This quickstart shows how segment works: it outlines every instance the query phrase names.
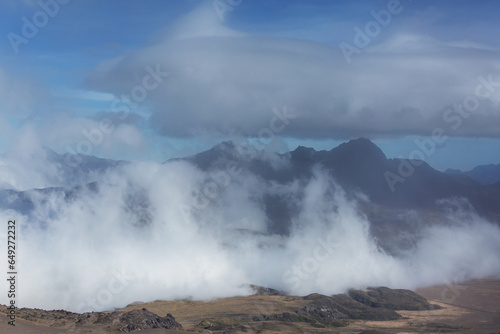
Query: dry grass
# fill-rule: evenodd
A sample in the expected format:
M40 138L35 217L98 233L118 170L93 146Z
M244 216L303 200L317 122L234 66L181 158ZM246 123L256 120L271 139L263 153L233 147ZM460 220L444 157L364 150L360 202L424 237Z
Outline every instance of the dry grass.
M161 316L165 316L168 313L172 314L178 322L182 324L185 329L192 329L204 319L223 318L230 318L239 319L240 322L249 322L252 318L264 314L268 315L286 312L292 312L307 305L311 301L305 301L299 297L277 296L249 296L247 297L236 297L217 299L209 301L191 301L187 300L175 301L156 301L151 303L128 306L124 310L128 311L134 309L145 307L149 310Z
M485 279L472 281L453 286L437 286L416 291L434 303L442 306L442 309L421 311L398 311L404 318L392 321L349 321L349 326L337 328L316 328L305 322L252 321L252 318L264 314L268 315L294 311L303 307L310 302L299 297L273 296L255 296L226 298L207 301L158 301L125 307L125 311L144 307L161 316L171 313L183 326L185 331L165 330L154 330L140 331L145 334L173 334L201 332L210 333L197 325L206 318L216 324L219 321L234 324L231 333L315 333L360 333L367 330L377 330L387 333L474 333L483 334L500 333L500 279ZM0 333L39 334L58 334L68 332L54 327L49 328L39 323L20 320L14 331L4 323L0 323ZM102 328L78 328L74 333L111 333ZM459 291L453 299L449 292ZM6 316L0 315L0 320L4 320ZM213 332L222 332L212 328ZM445 295L446 303L441 297Z

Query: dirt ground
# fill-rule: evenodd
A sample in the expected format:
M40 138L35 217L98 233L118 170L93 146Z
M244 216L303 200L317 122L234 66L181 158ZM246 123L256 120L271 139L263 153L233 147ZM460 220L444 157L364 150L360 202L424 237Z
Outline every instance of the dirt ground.
M491 333L500 334L500 279L489 278L489 279L474 280L458 284L450 284L431 287L415 291L432 302L438 302L451 309L456 313L448 316L443 316L443 321L452 324L457 324L471 329L461 333Z

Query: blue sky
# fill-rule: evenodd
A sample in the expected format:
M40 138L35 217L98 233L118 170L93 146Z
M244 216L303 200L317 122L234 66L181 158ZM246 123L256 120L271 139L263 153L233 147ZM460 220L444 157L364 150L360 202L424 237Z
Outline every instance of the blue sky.
M500 163L500 45L497 1L339 1L274 1L226 0L215 1L91 0L4 0L0 5L0 152L15 149L20 141L34 148L45 145L60 153L79 152L117 159L163 160L200 151L228 138L261 138L272 133L275 149L293 149L300 144L328 150L347 139L363 136L372 139L390 157L422 157L437 169L452 168L469 169L479 164ZM167 73L153 90L141 88L147 75L151 75L147 68ZM25 38L22 26L40 19L35 36ZM270 124L276 113L295 115L284 123ZM429 142L435 129L443 130L439 140ZM470 112L452 108L470 103ZM133 102L139 92L147 92L146 98ZM25 41L19 44L11 42L14 34ZM361 45L359 31L369 38ZM358 51L346 56L346 46ZM152 88L157 82L145 80ZM427 148L417 143L432 143ZM478 98L476 91L488 96ZM485 82L491 86L477 88ZM383 21L377 22L373 13Z

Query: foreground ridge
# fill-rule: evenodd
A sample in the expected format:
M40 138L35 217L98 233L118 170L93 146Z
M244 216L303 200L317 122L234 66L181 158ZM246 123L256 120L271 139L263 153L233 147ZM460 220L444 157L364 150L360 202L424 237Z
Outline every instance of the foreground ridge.
M203 331L234 333L252 330L266 331L267 329L288 331L292 328L316 330L349 326L357 321L374 321L379 322L400 320L403 316L396 311L420 311L439 310L441 306L431 304L424 298L412 291L382 287L363 290L351 290L347 293L329 296L318 294L311 294L305 297L287 296L273 289L252 285L255 292L253 296L224 298L210 301L179 300L175 301L157 301L150 303L134 303L121 310L109 312L89 312L81 314L60 310L47 311L38 309L21 308L17 310L17 317L51 329L80 333L87 332L126 333L139 331L146 333L152 329ZM173 311L180 320L178 321L169 312ZM7 307L1 306L0 311L6 313Z

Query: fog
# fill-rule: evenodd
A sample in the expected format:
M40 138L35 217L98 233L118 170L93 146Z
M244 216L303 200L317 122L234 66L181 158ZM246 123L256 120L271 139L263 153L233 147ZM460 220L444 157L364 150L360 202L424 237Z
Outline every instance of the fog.
M342 189L319 167L315 169L313 178L303 187L296 182L278 185L267 182L243 171L216 178L183 161L162 164L136 162L110 169L97 178L97 187L82 188L69 197L63 191L27 192L33 204L33 210L18 212L4 207L0 212L0 220L17 219L19 306L49 309L66 309L77 312L107 310L137 301L169 300L183 298L202 299L251 294L248 283L278 289L297 296L315 292L326 294L342 293L347 289L381 285L397 288L412 288L500 274L500 228L459 205L442 223L420 229L415 245L393 256L383 251L370 233L370 223L357 206L368 199L360 195L358 199L348 198ZM297 209L288 234L271 234L263 204L265 193L283 194ZM0 232L1 245L6 243L6 229ZM0 303L7 304L6 294L1 294ZM2 280L0 290L7 291L6 281ZM50 186L51 178L46 183L41 186Z

